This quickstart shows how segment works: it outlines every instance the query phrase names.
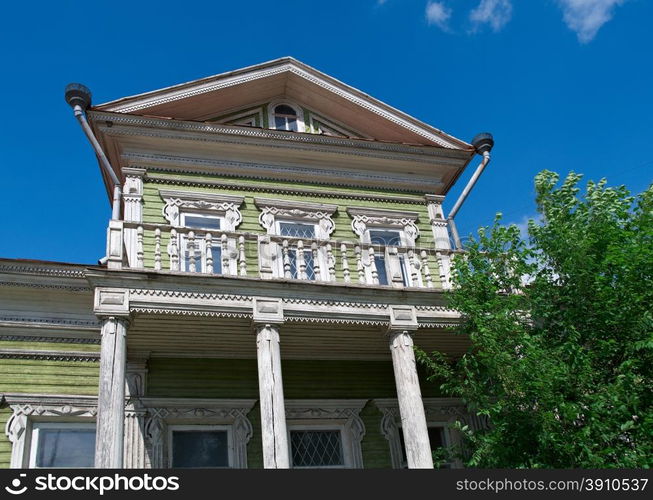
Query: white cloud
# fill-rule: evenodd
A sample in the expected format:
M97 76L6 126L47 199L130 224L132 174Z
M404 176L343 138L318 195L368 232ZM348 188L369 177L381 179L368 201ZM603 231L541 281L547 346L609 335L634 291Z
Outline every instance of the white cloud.
M453 11L445 5L444 2L431 1L427 4L426 11L426 17L429 25L434 24L444 31L449 31L448 22Z
M565 22L570 29L576 32L578 39L581 43L588 43L593 39L601 27L613 17L613 8L622 4L626 0L557 0L563 11L563 17Z
M512 14L512 5L511 0L481 0L478 6L471 11L469 17L474 26L475 31L481 24L489 24L494 32L498 32L510 21Z

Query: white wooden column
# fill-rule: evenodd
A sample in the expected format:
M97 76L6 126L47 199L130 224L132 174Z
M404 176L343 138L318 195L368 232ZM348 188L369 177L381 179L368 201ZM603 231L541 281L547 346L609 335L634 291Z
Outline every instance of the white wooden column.
M433 469L432 453L430 447L426 418L422 399L413 347L412 332L417 329L417 321L414 306L391 306L389 338L400 413L408 468Z
M141 168L125 167L121 170L125 176L125 181L123 187L124 221L142 223L143 201L143 180L146 170ZM125 247L127 250L127 260L130 267L137 267L137 228L125 228L124 233Z
M260 400L261 425L264 468L269 469L289 468L290 464L284 401L284 396L281 370L279 325L283 323L282 299L254 298L253 321L256 331L258 372Z
M125 379L127 319L110 315L101 319L101 349L96 439L95 468L123 468L123 451L125 407Z
M147 364L149 353L130 353L126 367L126 383L125 387L126 397L124 439L124 468L145 468L145 419L147 413L141 402L141 398L146 395L148 368Z

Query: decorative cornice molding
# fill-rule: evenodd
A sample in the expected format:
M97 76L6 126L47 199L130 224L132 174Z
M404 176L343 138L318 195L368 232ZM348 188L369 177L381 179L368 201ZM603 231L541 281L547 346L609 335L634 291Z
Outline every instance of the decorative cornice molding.
M295 75L379 116L435 143L445 148L458 150L467 145L461 141L447 135L440 131L428 130L425 124L414 123L415 119L365 95L359 95L335 80L330 81L299 66L294 62L290 61L276 66L259 68L243 73L206 82L199 82L193 86L186 86L180 89L171 89L164 93L154 96L147 97L135 102L120 104L113 107L114 112L129 113L202 94L261 79L287 72Z
M100 352L64 351L40 350L14 349L6 349L2 348L0 351L0 359L27 359L38 360L61 361L92 362L100 362Z
M171 308L169 309L165 308L145 307L132 307L131 311L134 313L168 315L204 317L217 317L221 318L225 317L230 318L251 318L251 313L240 313L211 311L203 311Z
M33 274L43 276L61 277L70 278L85 278L84 266L80 266L75 268L70 267L59 267L54 265L50 266L44 265L23 264L15 263L0 263L0 272L4 272L28 274Z
M199 210L218 213L224 215L226 223L225 230L235 230L242 221L242 215L239 209L245 197L216 193L193 192L176 190L160 190L159 193L161 197L165 202L162 212L163 216L172 225L177 227L181 226L180 210Z
M74 329L87 329L97 331L99 331L100 325L99 321L95 320L54 319L44 318L34 318L16 317L0 316L0 326L24 326L49 328Z
M146 289L130 289L130 296L134 298L139 297L166 297L192 299L213 300L211 301L219 300L242 301L252 302L253 298L254 297L250 296L231 294L224 294L209 292L195 292L176 290Z
M238 189L244 191L277 194L288 194L306 196L318 196L328 198L333 198L381 202L394 203L412 203L419 204L424 201L418 196L385 195L379 194L377 195L371 194L344 192L322 191L317 191L309 189L293 188L288 188L272 185L261 186L259 185L236 184L225 182L197 180L175 178L158 176L151 172L161 170L153 167L147 175L146 180L151 183L158 184L179 185L193 187L209 187L225 189ZM187 171L179 170L178 173L190 173ZM170 173L173 170L162 170Z
M92 290L92 288L87 286L83 286L67 285L59 283L36 283L13 281L0 281L0 286L5 286L22 287L42 289L58 289L65 290L73 292L86 292Z
M330 317L314 317L292 316L286 316L285 319L288 323L294 322L303 323L335 324L343 324L367 326L387 326L388 321L370 320L342 319Z
M93 344L100 345L100 338L90 338L70 337L50 336L52 337L43 336L13 335L0 335L0 341L36 342L51 343L89 344Z

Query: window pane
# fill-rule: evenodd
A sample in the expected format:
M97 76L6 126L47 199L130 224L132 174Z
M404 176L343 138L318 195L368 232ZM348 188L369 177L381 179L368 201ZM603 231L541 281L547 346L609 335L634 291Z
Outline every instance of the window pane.
M286 124L286 118L284 117L275 116L275 128L279 130L285 130L287 129Z
M195 242L194 256L195 254L195 270L198 271L201 269L202 262L201 261L201 253L199 247L200 242L197 239ZM190 271L190 258L191 254L186 247L186 249L184 252L185 267L185 271Z
M304 250L304 257L305 271L308 280L314 280L316 279L314 267L314 262L313 258L312 251L308 250ZM290 265L290 271L292 279L300 279L299 269L297 263L297 249L289 249L288 253Z
M402 275L402 281L404 286L409 286L408 267L408 263L404 255L399 255L400 266ZM414 286L417 286L417 283L415 283Z
M444 447L444 443L443 428L439 427L428 427L428 433L431 450L434 451L440 448Z
M186 227L195 228L216 229L220 229L220 218L202 216L200 215L184 215L184 222Z
M397 246L401 246L401 242L400 233L397 231L375 230L370 230L370 242L373 244L379 244Z
M294 467L344 466L344 463L341 440L341 434L339 430L324 430L316 431L311 430L307 431L290 431L291 440L292 462Z
M304 251L304 262L306 266L306 274L308 280L314 280L316 279L313 256L312 251Z
M221 467L229 467L228 438L228 434L226 430L224 431L173 431L172 435L173 447L173 467L194 468Z
M53 429L39 428L38 433L38 438L36 462L36 467L72 467L77 468L94 466L95 440L96 432L93 428L83 429Z
M298 131L298 127L296 119L292 118L286 118L286 121L287 125L286 130L294 131L296 132Z
M279 114L296 116L296 111L291 107L287 105L282 105L275 106L275 114Z
M375 255L374 259L378 274L379 284L384 285L389 285L385 261L385 257Z
M219 246L211 246L212 251L213 265L213 274L222 274L222 248Z
M315 238L315 226L312 224L306 224L294 223L280 222L280 228L281 236L285 236L301 238L308 238L310 239Z

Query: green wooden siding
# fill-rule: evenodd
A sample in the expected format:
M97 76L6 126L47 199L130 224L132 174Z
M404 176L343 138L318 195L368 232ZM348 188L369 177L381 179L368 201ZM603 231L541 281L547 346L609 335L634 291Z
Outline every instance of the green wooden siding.
M380 361L282 360L284 394L287 399L368 399L397 397L391 361ZM154 397L178 397L258 399L258 384L256 360L152 358L149 366L148 395ZM363 461L366 468L390 467L389 444L380 431L381 413L372 402L368 402L360 415L366 428L366 433L362 443ZM262 468L260 422L258 404L249 415L254 432L248 446L248 461L251 468ZM426 382L422 376L422 392L424 397L440 397L437 384Z
M1 359L0 364L0 393L24 393L78 395L97 395L98 385L99 362L77 362L15 359ZM98 351L99 345L80 344L40 343L15 342L4 341L0 344L4 348L10 348L54 350ZM10 463L11 445L4 433L0 437L0 468L8 468ZM0 413L0 424L3 429L12 411L8 408L1 408Z
M173 188L180 191L221 193L244 196L244 201L241 207L243 220L236 230L258 234L266 234L258 220L260 212L254 203L254 197L265 197L285 200L317 202L338 205L333 218L336 227L331 239L338 241L358 242L359 238L351 229L351 218L346 211L347 207L376 208L413 211L419 214L418 227L421 233L416 243L423 248L433 248L433 238L426 203L396 202L352 199L346 196L363 192L368 194L387 195L387 192L356 188L334 187L323 188L306 183L300 183L246 179L222 178L215 176L187 174L156 173L158 177L170 178L170 184L144 182L143 222L167 224L162 212L164 204L158 190ZM154 264L154 230L145 230L144 236L145 266L151 268ZM246 249L249 276L257 275L258 271L257 249L255 242L247 242ZM190 187L177 184L181 181L220 181L230 187L197 186ZM272 192L273 187L311 189L315 191L310 195L302 195ZM166 250L170 235L164 234L162 238L162 263L164 269L169 268L169 261ZM429 256L429 266L436 287L439 282L438 266L434 256ZM340 250L334 247L337 258L337 281L344 281L340 264ZM349 255L350 269L355 269L355 259L352 251ZM242 187L245 186L255 187L261 190L255 192ZM331 196L323 195L327 189Z

